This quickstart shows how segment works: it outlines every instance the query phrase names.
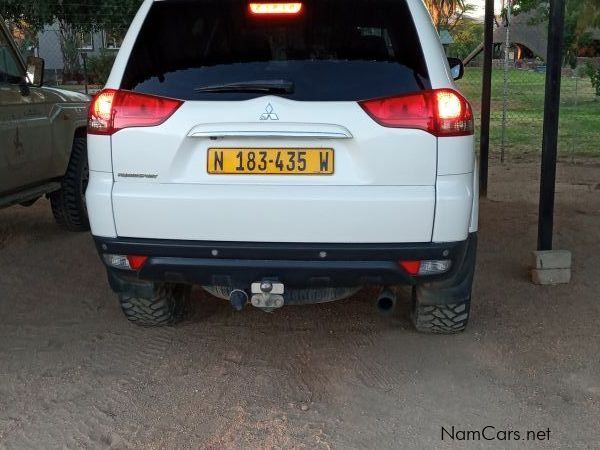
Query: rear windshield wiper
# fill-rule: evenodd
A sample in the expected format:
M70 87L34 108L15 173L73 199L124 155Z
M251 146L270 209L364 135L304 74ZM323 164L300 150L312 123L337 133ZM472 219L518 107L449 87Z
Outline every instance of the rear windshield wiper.
M287 80L256 80L254 81L249 81L210 85L200 87L195 89L196 92L211 93L233 93L237 92L250 93L267 93L290 94L294 93L294 83Z

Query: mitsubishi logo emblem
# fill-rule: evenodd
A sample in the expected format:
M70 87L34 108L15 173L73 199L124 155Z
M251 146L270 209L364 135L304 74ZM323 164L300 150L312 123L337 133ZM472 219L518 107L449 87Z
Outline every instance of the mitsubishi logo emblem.
M274 109L270 103L269 103L266 108L264 113L260 116L260 120L264 121L265 120L272 120L276 121L280 119L279 118L278 116L274 111Z

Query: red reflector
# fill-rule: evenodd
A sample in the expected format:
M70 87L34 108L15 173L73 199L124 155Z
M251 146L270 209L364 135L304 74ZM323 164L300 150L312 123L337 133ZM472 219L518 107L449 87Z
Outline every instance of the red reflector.
M422 129L438 137L472 135L474 131L473 114L469 103L462 95L452 89L438 89L400 96L363 101L358 104L379 124L386 127Z
M399 261L399 264L409 275L414 276L418 275L420 269L420 265L421 265L420 261Z
M136 271L140 270L143 265L145 264L148 259L148 256L143 256L129 255L128 254L127 259L132 270Z
M298 2L296 3L250 3L249 7L252 14L262 15L267 14L277 15L282 14L298 14L302 9L303 4Z
M90 106L88 118L88 134L111 135L122 129L133 127L144 127L157 126L165 122L183 103L182 101L126 91L108 89L102 91L95 96Z

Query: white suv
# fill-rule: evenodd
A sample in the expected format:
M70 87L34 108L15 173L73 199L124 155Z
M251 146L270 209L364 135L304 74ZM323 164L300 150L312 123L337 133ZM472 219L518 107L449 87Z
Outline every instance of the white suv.
M88 129L90 179L86 196L93 235L125 314L130 320L143 325L172 324L189 312L190 285L196 284L229 301L238 310L247 303L269 311L284 305L323 302L347 296L366 284L384 288L376 304L382 312L393 309L395 285L413 285L413 322L419 331L450 333L463 330L467 323L475 263L478 202L473 145L473 119L470 105L456 89L453 79L462 75L462 65L454 60L449 64L422 0L305 0L293 3L253 3L246 0L146 0L132 23L107 84L91 104Z

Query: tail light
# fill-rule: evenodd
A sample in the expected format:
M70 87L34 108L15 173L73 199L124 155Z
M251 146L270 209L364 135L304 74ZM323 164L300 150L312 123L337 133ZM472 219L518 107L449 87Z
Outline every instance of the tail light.
M123 270L139 271L148 260L148 256L127 255L103 254L103 259L106 264L111 267Z
M452 265L452 260L407 260L405 261L398 261L398 264L411 276L421 276L441 274L449 271Z
M179 100L159 97L127 91L107 89L102 91L95 96L91 103L88 118L88 134L111 135L122 129L133 127L146 127L157 126L165 122L184 103Z
M470 105L466 99L456 91L449 89L438 89L400 96L362 101L360 105L376 122L385 127L422 129L438 137L472 135L474 131L474 126L472 110Z
M263 15L267 14L274 15L292 15L300 13L302 9L302 3L298 2L292 3L249 3L250 13L257 15Z

